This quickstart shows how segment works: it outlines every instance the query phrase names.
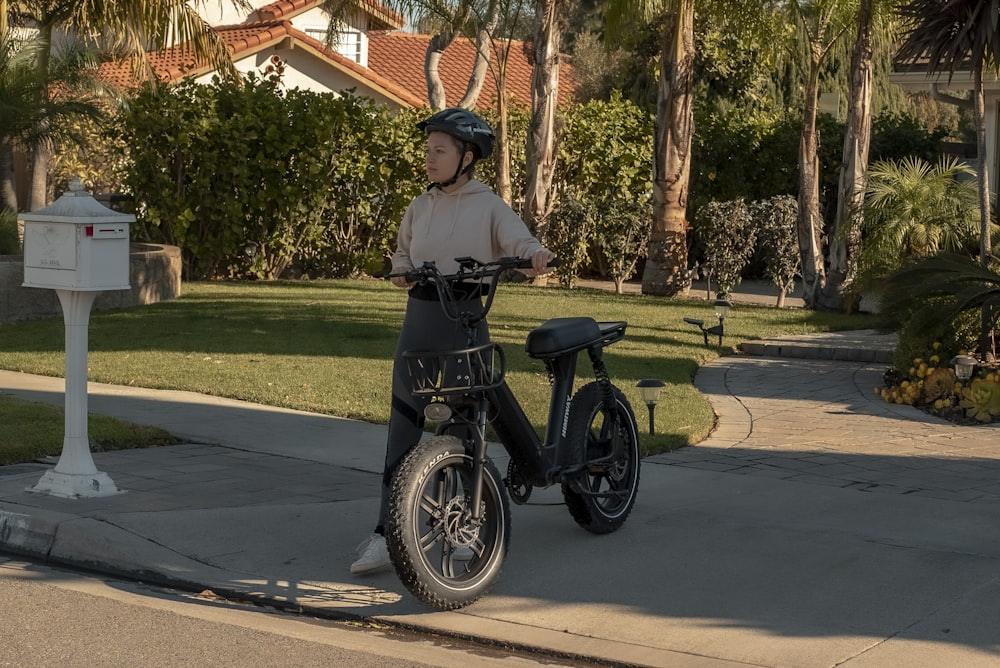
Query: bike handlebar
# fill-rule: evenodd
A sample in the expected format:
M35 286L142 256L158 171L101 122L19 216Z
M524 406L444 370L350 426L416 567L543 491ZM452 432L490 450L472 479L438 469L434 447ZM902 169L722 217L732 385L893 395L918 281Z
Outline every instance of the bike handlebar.
M425 262L422 267L405 272L388 274L388 278L403 277L407 283L432 284L437 288L439 299L447 317L453 321L460 322L466 327L470 329L485 318L491 307L499 279L503 272L512 269L533 269L531 258L507 257L484 263L470 257L455 258L459 265L459 271L452 274L442 274L434 262ZM461 282L479 282L487 286L486 301L479 313L467 313L459 311L457 298L451 286ZM554 268L561 265L559 258L553 258L546 266Z
M505 257L492 262L483 263L470 257L454 258L459 264L459 271L452 274L442 274L433 262L425 262L423 266L404 272L388 274L387 278L402 277L409 283L426 283L430 280L452 283L462 281L473 281L496 276L509 269L533 269L531 258ZM546 265L551 268L555 268L561 265L559 258L554 258Z

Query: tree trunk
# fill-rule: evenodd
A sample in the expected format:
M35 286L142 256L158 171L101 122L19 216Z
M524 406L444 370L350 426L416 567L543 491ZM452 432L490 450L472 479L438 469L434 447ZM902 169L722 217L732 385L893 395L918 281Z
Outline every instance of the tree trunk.
M544 236L548 216L551 210L551 190L556 158L555 141L555 117L558 99L561 33L559 23L562 0L536 0L531 101L531 113L526 150L526 173L524 219L539 239Z
M983 67L981 63L974 70L974 81L975 89L973 93L977 143L977 168L981 226L980 237L980 263L985 267L989 266L991 258L990 219L991 215L989 181L987 159L985 103L982 75ZM981 326L979 346L979 352L986 361L993 361L995 354L992 327L992 304L984 304L981 313Z
M14 174L14 162L13 143L10 138L5 138L0 141L0 209L6 208L15 213L19 212Z
M800 179L799 184L797 232L803 279L803 297L806 308L817 309L819 296L825 282L825 275L821 239L823 221L820 213L819 190L820 174L818 152L819 138L816 124L819 71L821 60L821 49L817 44L813 44L805 98L805 106L802 132L800 137L799 154Z
M821 293L819 305L826 310L851 311L857 304L845 304L846 295L852 287L856 271L856 255L860 246L860 221L867 182L867 171L872 117L871 101L874 69L871 36L872 0L861 0L857 17L857 33L851 61L851 95L838 191L838 201L835 222L830 236L829 271L826 284Z
M36 142L31 148L31 188L29 193L28 210L33 211L44 207L47 203L48 172L51 150L51 144L47 139L49 127L48 119L43 118L38 133L43 139ZM39 38L40 46L37 67L42 76L41 93L44 97L43 102L48 102L50 93L48 87L51 56L53 26L49 20L39 26Z
M495 155L496 192L510 207L512 204L512 191L510 167L510 155L508 137L508 101L505 95L500 94L497 99L497 105L499 120L496 130ZM500 85L500 91L504 90L506 86Z
M694 20L694 0L680 0L677 11L669 14L663 36L661 64L657 98L657 111L654 154L653 215L651 233L647 248L647 257L642 279L642 293L669 296L686 293L690 285L690 276L687 267L687 222L686 215L690 170L690 152L694 126L693 110Z
M455 40L456 34L450 31L445 31L434 35L429 42L425 58L425 76L428 94L428 101L432 109L437 110L443 109L447 106L446 91L440 76L439 65L444 52L450 44Z
M492 42L495 29L499 19L499 8L497 0L491 0L487 10L486 20L481 23L477 32L476 45L476 56L465 94L459 102L458 106L467 109L473 109L476 105L479 95L484 84L490 61L490 53L493 47Z

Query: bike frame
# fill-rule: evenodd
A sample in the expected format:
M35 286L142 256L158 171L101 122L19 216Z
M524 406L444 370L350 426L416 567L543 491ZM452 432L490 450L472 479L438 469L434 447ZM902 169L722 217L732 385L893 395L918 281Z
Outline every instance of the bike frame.
M505 380L483 389L460 393L451 393L438 399L452 408L452 415L437 425L436 433L454 435L468 445L473 461L472 499L470 505L474 519L481 519L482 480L487 450L486 425L492 425L506 450L532 486L547 487L588 465L583 443L572 449L565 440L579 354L587 350L598 382L609 398L613 399L610 381L604 368L602 353L604 347L623 338L625 323L610 323L598 329L600 336L543 357L552 382L544 443L540 438ZM461 272L453 275L442 275L431 265L416 273L406 274L407 278L434 279L442 304L449 318L461 323L468 333L468 344L474 347L482 342L475 340L476 325L489 313L501 272L495 267L512 268L524 263L513 257L489 264L480 264L469 258L460 258ZM450 286L453 281L483 278L491 278L481 313L462 312ZM619 455L622 445L617 439L612 457Z

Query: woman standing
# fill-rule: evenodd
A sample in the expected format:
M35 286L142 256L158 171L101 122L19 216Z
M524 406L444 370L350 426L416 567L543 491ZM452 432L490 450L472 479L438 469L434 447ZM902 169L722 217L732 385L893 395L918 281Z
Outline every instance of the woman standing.
M530 232L515 212L485 184L473 179L475 163L491 155L495 139L491 127L472 112L458 107L439 112L417 125L427 135L425 168L431 186L409 204L401 223L396 250L392 258L392 273L399 274L433 261L443 273L455 273L459 268L455 258L472 257L484 263L511 256L530 258L535 273L546 273L548 262L555 257ZM408 350L444 350L466 347L465 330L444 316L434 285L413 285L400 276L391 278L393 284L409 290L406 312L395 352L387 448L382 483L381 507L374 532L357 547L358 559L350 566L353 574L371 573L390 565L384 530L390 481L400 461L422 436L424 399L416 399L410 392L411 385L401 353ZM460 299L480 301L482 287L475 282L455 287ZM488 341L487 323L480 323L480 341Z

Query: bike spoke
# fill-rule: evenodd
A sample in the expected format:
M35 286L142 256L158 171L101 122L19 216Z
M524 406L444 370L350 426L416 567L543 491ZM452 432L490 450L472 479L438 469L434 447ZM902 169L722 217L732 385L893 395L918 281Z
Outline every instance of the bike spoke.
M440 523L435 523L430 526L428 531L419 536L421 550L425 553L429 552L435 545L444 540L444 531Z

